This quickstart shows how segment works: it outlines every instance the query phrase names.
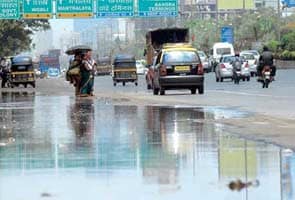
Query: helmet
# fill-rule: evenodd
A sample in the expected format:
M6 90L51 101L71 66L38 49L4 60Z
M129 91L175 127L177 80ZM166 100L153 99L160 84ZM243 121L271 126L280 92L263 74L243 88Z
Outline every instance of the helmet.
M269 50L267 46L263 46L263 51L269 51Z

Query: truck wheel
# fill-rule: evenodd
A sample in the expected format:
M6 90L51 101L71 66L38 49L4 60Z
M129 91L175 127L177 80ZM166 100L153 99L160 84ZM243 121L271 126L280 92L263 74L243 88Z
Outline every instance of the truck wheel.
M192 88L191 90L191 94L196 94L196 88Z
M202 85L198 87L198 93L200 94L204 94L204 85Z

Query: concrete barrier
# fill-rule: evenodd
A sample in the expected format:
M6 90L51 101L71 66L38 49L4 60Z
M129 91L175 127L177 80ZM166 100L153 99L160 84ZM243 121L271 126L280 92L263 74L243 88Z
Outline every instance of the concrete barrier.
M277 60L276 59L275 64L277 67L277 69L295 69L295 60L288 61L284 60Z

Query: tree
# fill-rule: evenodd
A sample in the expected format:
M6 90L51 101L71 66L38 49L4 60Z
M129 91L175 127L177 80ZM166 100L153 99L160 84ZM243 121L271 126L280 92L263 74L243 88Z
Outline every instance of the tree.
M0 20L0 56L7 56L14 55L18 54L23 51L30 50L31 45L32 41L31 37L36 31L45 30L49 29L50 27L48 20Z

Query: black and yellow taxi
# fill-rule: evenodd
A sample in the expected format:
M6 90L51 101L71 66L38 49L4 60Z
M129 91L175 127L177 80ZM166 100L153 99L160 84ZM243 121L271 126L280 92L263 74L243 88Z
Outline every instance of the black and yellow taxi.
M197 90L199 94L204 94L204 78L203 67L197 51L191 44L185 43L174 43L172 44L167 44L163 45L162 49L158 54L156 58L154 70L153 87L153 91L154 95L165 95L165 90L178 89L189 89L191 92L191 94L195 94Z
M138 84L138 78L136 65L136 61L135 56L126 54L122 54L120 55L115 56L112 67L112 69L113 85L116 86L118 82L119 83L121 82L123 85L124 87L127 82L131 82L135 83L136 87Z
M26 88L29 85L31 85L34 89L36 85L35 78L35 74L32 59L30 56L17 56L12 58L10 73L10 79L11 87L19 87L17 86L22 85Z

